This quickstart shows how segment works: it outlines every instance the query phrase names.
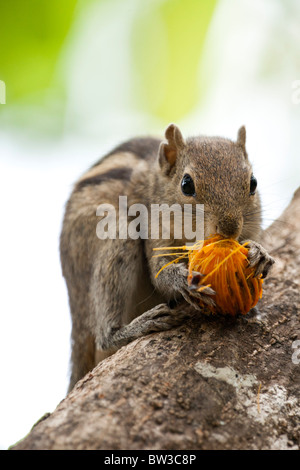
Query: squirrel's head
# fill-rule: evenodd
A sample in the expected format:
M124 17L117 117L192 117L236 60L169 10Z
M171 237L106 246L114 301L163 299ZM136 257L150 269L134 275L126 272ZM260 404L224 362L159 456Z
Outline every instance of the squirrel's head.
M161 170L166 177L166 190L171 189L174 193L172 199L181 204L204 204L204 234L206 238L215 233L240 240L256 238L260 231L261 217L260 199L256 190L257 184L246 150L246 131L244 126L240 128L235 142L225 138L200 136L184 139L180 130L176 125L170 123L165 133L166 140L160 144L158 160ZM172 185L167 184L168 179Z

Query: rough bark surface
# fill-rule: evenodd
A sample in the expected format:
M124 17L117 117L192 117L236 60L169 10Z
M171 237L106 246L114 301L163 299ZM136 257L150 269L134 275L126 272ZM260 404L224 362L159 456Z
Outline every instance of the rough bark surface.
M265 231L263 244L277 261L264 285L263 297L259 304L259 312L234 319L216 316L205 317L200 314L180 327L166 332L153 334L135 341L102 362L80 382L49 417L38 424L14 449L128 449L185 450L208 449L300 449L300 402L299 398L300 368L300 348L294 341L300 338L299 308L300 254L300 187L289 206L278 220Z

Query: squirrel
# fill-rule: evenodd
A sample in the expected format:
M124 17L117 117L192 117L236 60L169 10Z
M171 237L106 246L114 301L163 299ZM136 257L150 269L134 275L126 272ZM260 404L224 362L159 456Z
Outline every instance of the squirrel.
M204 238L217 234L237 239L240 243L248 241L248 258L250 265L256 267L255 275L265 278L274 260L259 243L262 219L260 198L246 149L246 131L243 125L239 130L235 141L220 137L195 136L185 139L177 125L171 124L166 128L164 140L152 137L134 138L116 147L88 170L75 184L66 206L60 240L60 254L63 275L67 285L72 321L70 391L78 381L100 361L136 338L155 332L169 329L182 323L187 315L186 307L193 311L201 309L200 304L213 304L213 292L210 286L200 292L189 287L187 280L188 269L185 262L172 264L155 276L170 259L166 256L153 257L153 248L183 246L187 240L161 237L154 239L131 238L99 239L96 234L97 218L97 207L104 202L113 206L118 214L118 200L120 195L127 196L129 204L141 203L148 207L152 204L192 204L204 204Z

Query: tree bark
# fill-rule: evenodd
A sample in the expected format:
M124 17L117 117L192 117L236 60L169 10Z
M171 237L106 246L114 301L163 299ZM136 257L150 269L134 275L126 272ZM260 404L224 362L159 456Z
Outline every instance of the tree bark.
M294 340L300 339L299 313L300 217L300 187L282 216L265 231L263 244L277 261L264 284L263 296L258 306L258 313L235 318L198 315L176 329L147 336L133 342L102 362L81 380L50 416L39 423L12 449L128 449L185 450L208 449L300 449L300 411L299 390L300 368L300 344Z

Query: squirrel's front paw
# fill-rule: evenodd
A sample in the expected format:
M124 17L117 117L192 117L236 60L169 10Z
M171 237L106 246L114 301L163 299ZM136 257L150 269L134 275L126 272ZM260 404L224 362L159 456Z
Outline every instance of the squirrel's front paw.
M182 280L182 284L179 289L179 291L184 299L197 310L202 310L204 304L211 306L215 306L215 302L212 297L215 293L215 291L209 287L203 286L202 292L198 292L199 285L202 275L203 274L194 272L192 281L190 286L187 281L189 272L183 264L180 268L180 273Z
M255 273L255 277L259 277L262 273L262 278L266 277L271 267L275 261L262 246L258 243L254 241L250 240L247 246L249 250L248 255L249 262L251 267L256 267Z

